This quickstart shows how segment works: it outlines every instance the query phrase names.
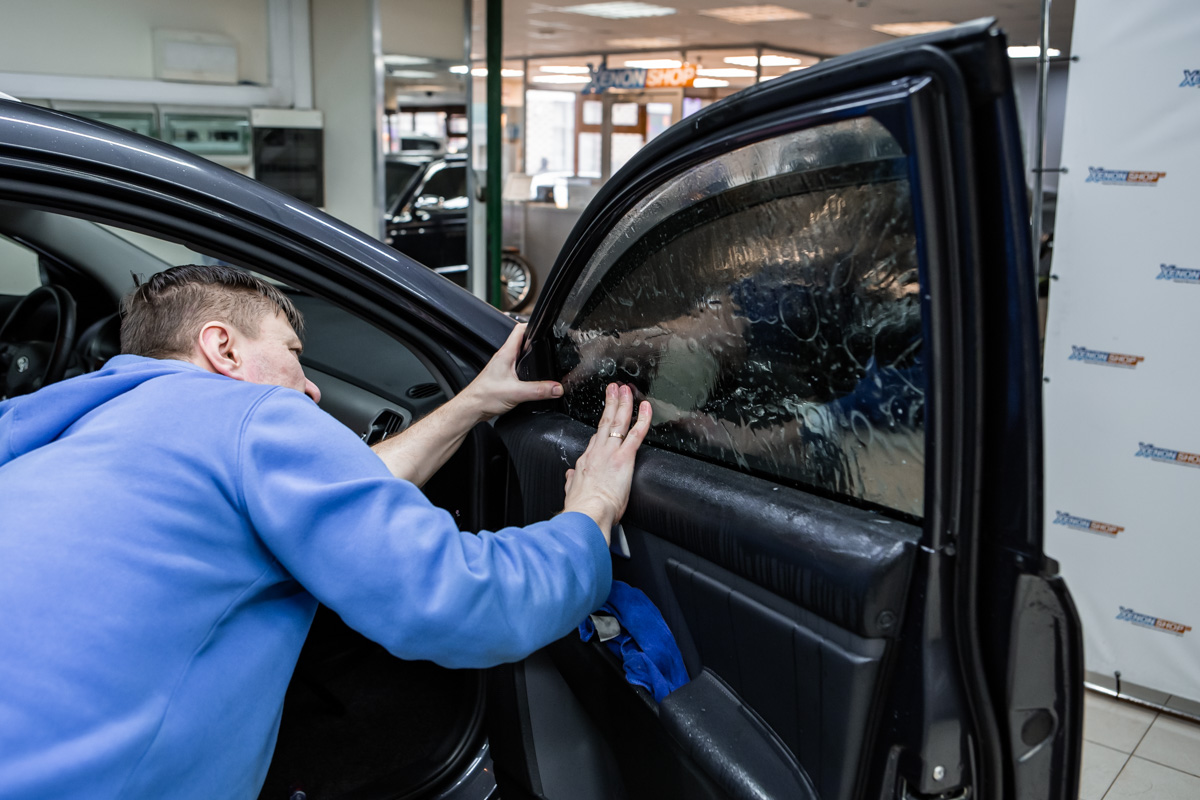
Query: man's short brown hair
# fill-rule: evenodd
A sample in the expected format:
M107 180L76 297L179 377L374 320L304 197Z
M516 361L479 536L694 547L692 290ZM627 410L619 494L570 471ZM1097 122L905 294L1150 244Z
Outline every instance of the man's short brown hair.
M258 338L263 319L282 312L299 337L303 332L303 319L291 300L276 287L244 271L227 266L209 265L183 265L162 271L141 284L123 300L120 339L122 353L158 358L181 358L191 354L201 326L210 321L219 321L229 324L251 338Z

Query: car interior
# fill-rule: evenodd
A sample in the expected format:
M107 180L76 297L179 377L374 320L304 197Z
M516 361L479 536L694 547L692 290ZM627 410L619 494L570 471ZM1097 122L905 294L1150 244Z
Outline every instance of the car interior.
M289 689L275 757L261 797L288 798L300 787L311 797L420 797L459 772L483 748L483 677L478 671L445 669L431 663L403 661L344 625L335 613L320 608ZM0 204L0 322L29 297L29 311L0 331L0 348L9 343L66 346L68 355L58 379L94 371L119 352L119 299L134 286L135 276L146 277L178 263L210 263L215 259L178 243L143 233L15 204ZM319 297L277 283L305 316L303 363L308 376L322 389L322 408L372 444L399 431L445 401L446 387L414 351L384 332ZM464 520L474 519L470 495L460 491L471 445L426 484L426 495ZM55 341L63 316L70 316L68 341ZM48 286L69 300L61 306L41 288Z

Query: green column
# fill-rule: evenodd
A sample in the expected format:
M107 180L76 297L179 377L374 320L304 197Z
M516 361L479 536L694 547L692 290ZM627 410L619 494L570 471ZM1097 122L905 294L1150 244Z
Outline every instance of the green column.
M502 96L501 92L503 0L487 0L486 11L487 117L487 175L486 184L487 258L489 297L490 302L497 307L501 306L500 265L501 255L502 219L501 197L503 180L502 169L502 128L501 124Z

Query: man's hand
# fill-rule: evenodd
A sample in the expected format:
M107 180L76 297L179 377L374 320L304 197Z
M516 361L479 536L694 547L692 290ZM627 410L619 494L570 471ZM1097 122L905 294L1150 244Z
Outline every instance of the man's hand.
M460 393L400 434L377 443L372 448L395 476L421 486L454 454L472 427L493 417L507 412L522 402L562 396L562 385L555 381L522 381L517 377L515 365L526 326L518 323L505 342L475 379Z
M649 430L652 410L649 403L644 401L639 405L637 421L631 426L633 399L630 386L610 384L606 388L605 407L596 432L573 469L567 471L564 510L584 513L596 521L607 541L611 541L611 529L624 513L628 501L637 450Z
M522 323L516 325L505 342L475 379L460 394L455 401L468 405L481 421L506 413L523 402L549 399L563 395L562 385L555 381L522 381L516 375L516 362L527 325Z

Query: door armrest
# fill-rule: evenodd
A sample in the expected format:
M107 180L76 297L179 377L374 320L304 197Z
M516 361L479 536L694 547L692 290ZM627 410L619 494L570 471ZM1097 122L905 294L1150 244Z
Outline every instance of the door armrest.
M735 800L766 800L777 798L792 800L818 800L818 795L803 767L774 731L720 678L706 668L694 680L664 698L659 708L660 718L666 730L704 771Z

